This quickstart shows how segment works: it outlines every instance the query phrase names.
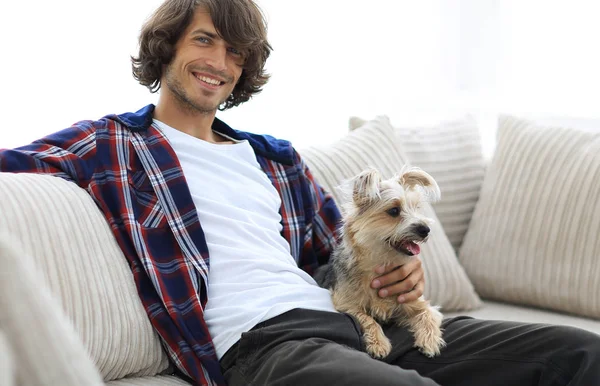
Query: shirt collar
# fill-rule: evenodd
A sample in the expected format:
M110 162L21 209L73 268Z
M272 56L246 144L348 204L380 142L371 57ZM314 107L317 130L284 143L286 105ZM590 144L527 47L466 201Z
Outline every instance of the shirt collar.
M260 135L233 129L224 122L215 117L212 127L213 130L224 134L238 140L247 140L254 150L256 154L272 160L278 162L289 165L293 165L293 149L290 141L280 140L268 135ZM134 132L145 132L152 123L155 106L152 103L135 112L129 112L118 115L109 115L104 118L115 120L124 125L130 130Z

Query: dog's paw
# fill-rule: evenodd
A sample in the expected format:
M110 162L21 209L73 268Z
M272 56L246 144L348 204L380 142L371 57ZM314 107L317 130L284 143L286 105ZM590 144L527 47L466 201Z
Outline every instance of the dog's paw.
M415 331L415 347L418 347L420 352L430 358L434 357L440 354L441 350L446 344L442 337L442 330L440 328L443 316L437 309L431 308L429 313L430 317L427 324L426 322L420 329Z
M428 358L432 358L439 355L446 343L440 335L439 337L432 337L427 340L420 342L415 342L415 347L418 347L420 352Z
M371 357L380 359L388 356L391 351L392 346L390 340L386 337L380 327L376 330L364 335L365 342L366 346L366 350Z
M373 342L367 342L366 347L368 354L374 358L380 359L388 356L391 351L392 346L389 339L385 338L384 340Z
M442 337L442 331L439 326L432 325L428 327L418 330L415 334L415 347L418 347L420 352L427 357L432 358L437 355L439 355L442 349L446 344L446 343Z

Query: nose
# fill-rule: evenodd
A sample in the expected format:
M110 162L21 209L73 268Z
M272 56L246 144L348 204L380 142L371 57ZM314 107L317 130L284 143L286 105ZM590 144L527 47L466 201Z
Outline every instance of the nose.
M227 65L226 61L227 57L227 47L219 45L215 45L215 46L211 51L206 60L207 65L219 71L223 71L227 69Z
M417 224L414 228L415 233L421 237L425 238L426 237L427 237L430 231L430 229L427 225L421 224Z

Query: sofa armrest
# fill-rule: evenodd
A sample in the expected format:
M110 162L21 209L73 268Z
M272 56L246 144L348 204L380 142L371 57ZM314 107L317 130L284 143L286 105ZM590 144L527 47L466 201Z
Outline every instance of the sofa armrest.
M0 385L11 386L15 386L14 360L13 362L12 352L5 335L2 329L0 329Z
M91 360L74 328L58 303L43 283L37 272L32 259L20 252L18 247L7 237L0 235L0 310L0 331L4 332L6 340L5 347L10 347L14 360L4 364L10 367L11 362L15 364L14 370L15 376L23 385L62 385L66 386L85 385L104 385L102 378ZM0 351L3 344L0 340Z

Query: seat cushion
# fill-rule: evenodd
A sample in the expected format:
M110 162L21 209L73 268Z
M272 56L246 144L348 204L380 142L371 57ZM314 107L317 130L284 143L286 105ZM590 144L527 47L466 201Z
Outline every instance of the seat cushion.
M320 146L315 146L299 150L318 182L327 190L331 192L338 206L344 201L343 195L337 188L345 181L355 176L368 167L377 168L384 178L392 177L408 162L406 155L402 153L393 129L388 123L373 121L352 132L333 144ZM423 203L423 213L434 220L428 242L423 244L420 255L427 278L426 283L425 296L434 304L441 306L443 311L472 309L480 306L480 300L459 262L454 251L439 222L430 203Z
M133 279L133 274L106 221L94 202L87 192L70 182L51 176L27 174L0 173L0 190L2 197L0 208L4 221L0 222L0 231L22 246L23 254L32 258L35 265L42 274L42 278L72 323L105 381L135 375L154 375L168 368L168 359L141 303Z
M498 302L488 301L484 301L482 307L478 309L464 312L454 312L445 314L445 317L450 317L462 315L470 316L481 319L494 320L504 320L531 323L541 323L571 326L581 328L595 333L600 335L600 321L592 319L529 307L513 305Z
M150 376L142 377L127 378L125 379L117 380L106 383L107 386L187 386L191 384L175 376L166 375L162 376L158 376L148 377Z

